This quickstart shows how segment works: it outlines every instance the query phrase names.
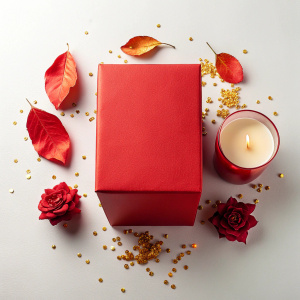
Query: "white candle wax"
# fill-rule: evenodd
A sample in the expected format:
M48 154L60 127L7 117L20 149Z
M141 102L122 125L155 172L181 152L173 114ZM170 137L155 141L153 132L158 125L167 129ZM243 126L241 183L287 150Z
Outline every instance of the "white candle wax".
M220 136L220 145L223 153L227 159L236 165L245 168L253 168L265 164L271 157L274 151L274 139L269 129L263 124L255 119L249 118L241 118L233 121L226 125L222 130ZM247 134L249 137L249 141L248 148L246 138Z

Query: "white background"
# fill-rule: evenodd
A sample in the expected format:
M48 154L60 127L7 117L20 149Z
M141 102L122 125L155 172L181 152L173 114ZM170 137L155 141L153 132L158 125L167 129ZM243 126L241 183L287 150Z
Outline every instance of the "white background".
M79 1L2 1L0 15L1 172L0 243L0 299L7 299L255 299L299 299L299 249L299 213L300 209L299 186L299 57L300 1L195 1ZM88 121L96 106L97 63L124 63L124 58L130 63L199 63L199 57L214 61L214 55L204 42L208 41L219 52L226 52L238 57L244 69L246 79L239 85L241 100L247 107L264 113L274 121L280 133L282 146L271 165L255 183L270 185L271 189L259 194L248 185L236 186L221 180L213 169L212 160L216 132L223 119L216 117L220 89L231 87L207 76L202 79L208 83L203 89L203 106L210 109L205 121L208 134L203 140L204 147L203 194L201 200L204 210L198 212L194 227L152 227L132 228L137 231L148 230L159 240L165 232L170 234L163 247L172 249L170 254L163 252L160 256L161 263L150 262L147 266L136 265L127 271L116 257L135 244L136 237L122 235L123 228L111 228L94 192L95 122ZM68 131L72 142L71 163L66 168L43 159L40 163L29 138L25 143L27 115L30 109L24 97L38 101L36 106L58 116ZM249 232L247 245L218 238L217 232L210 223L200 224L200 220L206 220L215 210L205 203L206 199L226 201L229 196L235 196L240 193L244 195L243 201L252 203L255 198L261 200L253 214L260 223ZM67 50L67 41L77 64L79 91L76 96L79 105L64 110L66 114L63 118L49 101L44 88L44 73L58 55ZM64 180L70 185L79 184L79 194L87 193L87 198L82 198L81 214L68 223L68 229L59 224L53 228L48 221L40 221L37 206L44 188L49 188ZM136 35L148 35L176 46L176 50L165 46L144 58L130 57L121 52L120 46ZM180 251L181 243L197 243L198 247L175 266L170 262ZM102 249L102 245L112 246L111 238L121 235L123 246L114 251ZM171 280L167 275L173 266L179 269ZM163 284L165 278L178 287L174 290ZM148 266L156 274L151 278L145 270ZM26 169L31 169L31 180L26 179ZM205 101L209 95L215 103L209 105ZM286 174L282 180L277 176L280 172ZM183 270L184 263L190 266L187 271ZM108 226L106 233L101 230L102 226ZM217 124L213 125L210 119L217 119ZM50 247L53 243L57 246L56 251ZM92 261L88 266L85 262L86 258ZM119 290L123 287L127 290L124 294ZM249 54L243 54L242 49L247 49ZM8 193L10 188L15 189L13 194ZM82 252L82 258L77 257L78 252ZM91 233L98 230L98 237ZM277 117L273 116L274 111L279 112ZM103 283L98 282L99 277L103 278ZM271 94L273 101L266 99ZM82 155L88 156L84 162ZM81 114L74 113L77 108ZM89 72L95 75L89 78ZM160 22L161 28L155 27Z

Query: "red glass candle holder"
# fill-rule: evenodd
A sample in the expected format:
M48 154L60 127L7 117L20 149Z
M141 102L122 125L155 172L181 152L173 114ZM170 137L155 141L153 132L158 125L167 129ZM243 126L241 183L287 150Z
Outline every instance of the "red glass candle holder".
M251 110L242 110L233 113L226 118L220 127L216 136L214 160L214 166L216 170L220 177L229 182L235 184L245 184L250 182L257 178L266 168L274 158L277 153L279 148L280 140L279 134L277 129L273 122L267 117L261 113ZM241 118L250 118L255 119L265 125L270 131L273 137L274 143L274 150L272 155L269 160L265 163L256 167L250 168L246 168L236 165L227 159L224 154L220 142L220 136L223 129L227 125L233 121Z

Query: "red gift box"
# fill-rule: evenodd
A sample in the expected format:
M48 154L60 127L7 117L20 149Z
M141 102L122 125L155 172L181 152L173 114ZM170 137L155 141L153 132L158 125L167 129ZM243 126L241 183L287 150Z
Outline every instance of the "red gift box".
M202 120L201 97L201 65L110 65L100 64L98 72L98 92L96 158L96 184L95 188L107 217L111 225L193 225L195 218L202 188Z

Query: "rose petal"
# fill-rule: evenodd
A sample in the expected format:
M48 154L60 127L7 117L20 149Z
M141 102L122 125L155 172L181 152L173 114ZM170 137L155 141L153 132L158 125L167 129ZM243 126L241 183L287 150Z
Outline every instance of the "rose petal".
M65 214L65 213L68 209L69 208L68 204L64 204L61 208L53 211L53 213L57 214L55 215L60 215Z
M248 231L247 231L241 235L238 237L237 236L237 241L240 242L244 242L246 245L246 239L248 235Z
M40 220L47 219L48 219L46 214L45 213L41 213L41 215L39 217Z
M55 214L51 212L47 212L46 215L48 219L56 218L58 216L56 215Z
M229 234L226 234L225 236L229 241L233 241L237 240L237 237L233 236Z
M56 192L52 189L45 189L45 194L41 195L43 196L44 195L48 195L54 193L52 192Z
M247 203L246 205L248 210L249 215L250 214L255 210L256 206L255 204L251 204Z
M218 203L217 210L220 215L222 215L226 212L227 206L225 203L220 203L219 205Z
M62 221L64 220L60 217L59 217L49 220L52 226L54 226L61 222Z
M78 202L79 204L79 199L82 197L80 195L76 194L74 200L75 205L77 206Z
M81 212L82 211L78 208L76 207L71 211L72 213L73 214L77 214Z
M68 206L68 211L72 211L75 207L75 203L73 202L72 202L68 203L69 208Z
M242 202L238 202L236 206L236 208L239 208L243 210L248 211L247 205L246 204Z
M226 229L220 226L220 227L217 228L216 226L217 231L218 229L219 234L227 235L226 234Z
M215 213L213 218L211 222L214 226L219 227L221 219L220 215L217 213Z
M221 238L225 237L225 235L220 233L219 234L219 238Z
M220 221L220 225L224 228L226 229L230 226L225 218L222 218Z
M73 198L71 194L67 194L66 197L65 203L67 203L71 202ZM71 190L71 192L72 192L72 191Z
M258 222L254 216L250 215L249 214L248 221L249 225L249 229L257 225Z
M235 198L231 197L230 197L227 202L227 205L230 206L236 206L236 205L238 202Z

